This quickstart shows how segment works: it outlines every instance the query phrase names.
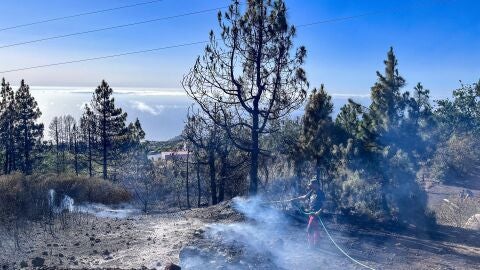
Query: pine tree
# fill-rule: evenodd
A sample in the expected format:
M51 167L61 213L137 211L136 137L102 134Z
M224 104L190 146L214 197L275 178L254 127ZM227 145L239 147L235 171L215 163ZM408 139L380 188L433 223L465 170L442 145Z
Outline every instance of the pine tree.
M336 126L340 128L345 134L347 138L342 138L342 141L345 141L350 138L357 138L358 135L362 111L361 105L349 100L349 102L343 106L340 111L335 120Z
M127 113L123 112L122 109L115 106L115 100L112 96L113 90L104 79L101 84L96 89L91 102L92 111L95 116L97 132L96 136L98 140L101 159L102 173L104 179L108 179L108 167L113 157L113 151L118 149L120 146L119 144L126 132L126 123Z
M30 93L29 86L22 80L19 88L15 95L15 107L17 115L16 132L17 144L19 156L18 157L20 169L26 174L31 174L33 167L33 154L43 135L43 124L37 124L36 122L41 115L41 113L37 103Z
M305 108L305 113L303 119L303 148L308 158L309 158L315 162L316 178L323 183L321 171L326 169L327 164L333 142L333 138L332 134L333 128L333 121L331 116L333 109L333 105L330 97L325 90L322 84L319 90L314 89L308 100L307 104Z
M258 191L259 178L258 174L260 155L262 154L261 141L264 135L272 132L271 123L300 107L305 99L308 83L302 66L307 52L303 46L295 50L293 44L296 28L288 24L286 3L282 0L262 0L248 1L245 11L241 10L240 1L233 0L227 12L218 14L220 34L217 38L212 30L210 37L210 43L206 46L204 57L199 57L190 72L183 80L183 86L188 95L192 97L203 111L223 129L237 148L248 153L250 157L250 178L249 193L253 195ZM214 103L224 116L217 119L213 118Z
M401 121L405 107L400 89L405 86L405 80L400 76L397 67L398 63L392 47L390 49L387 55L387 60L384 61L385 67L385 75L377 71L377 81L371 90L372 103L370 107L371 120L375 121L370 127L379 133L386 133L395 129Z
M15 99L14 92L9 83L3 78L2 80L0 96L0 143L3 148L2 150L4 155L3 160L3 168L4 174L8 174L16 169L15 164L15 121L16 117L15 106Z
M372 103L368 111L363 116L360 127L362 144L366 159L368 163L365 167L369 169L370 177L377 179L381 188L381 207L385 215L393 219L398 219L411 222L421 222L425 219L426 196L416 181L415 169L418 163L415 157L409 142L413 134L413 140L422 140L416 136L417 130L411 132L409 124L409 111L414 116L416 109L412 111L409 106L413 103L408 92L401 92L406 82L399 74L397 67L398 63L392 47L390 48L385 63L385 74L377 73L377 81L371 90Z
M52 120L49 126L49 135L53 141L55 145L56 169L56 173L60 175L60 127L60 122L59 117L55 116Z
M82 137L82 139L88 166L89 177L93 177L94 172L93 171L93 155L94 153L96 140L95 139L96 129L96 125L95 116L93 112L88 105L85 105L83 114L80 120L80 126Z

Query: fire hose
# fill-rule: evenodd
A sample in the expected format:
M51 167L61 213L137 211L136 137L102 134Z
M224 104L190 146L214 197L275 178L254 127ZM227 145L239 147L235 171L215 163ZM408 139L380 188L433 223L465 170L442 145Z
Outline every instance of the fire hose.
M357 264L363 267L371 270L375 270L374 268L364 264L360 262L352 257L347 253L338 245L329 232L319 215L316 215L316 216L318 219L324 230L331 241L339 251L352 261ZM307 216L314 215L316 214L314 213L316 212L305 212L303 209L299 208L298 208L300 212Z
M376 270L374 268L367 265L357 260L352 257L338 245L329 232L320 216L315 214L315 212L306 212L301 208L295 205L294 205L301 213L307 216L314 215L317 217L323 229L332 243L334 244L337 249L349 259L353 262L367 269L374 270ZM288 199L290 200L276 201L272 201L268 202L269 204L274 203L280 203L291 202L295 200L296 199Z

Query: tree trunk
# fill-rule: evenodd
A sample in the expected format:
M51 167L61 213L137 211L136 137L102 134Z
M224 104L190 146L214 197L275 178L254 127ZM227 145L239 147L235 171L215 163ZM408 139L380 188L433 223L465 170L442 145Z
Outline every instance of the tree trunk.
M215 159L215 155L213 151L212 150L208 151L210 152L208 158L209 169L210 179L210 185L211 193L212 205L216 205L218 202L217 195L216 178Z
M27 129L25 126L24 133L24 170L25 174L29 175L31 173L31 169L29 148L28 135Z
M190 200L189 183L189 158L190 152L188 149L187 153L186 174L186 190L187 208L190 209L191 207Z
M251 158L251 163L249 175L250 177L249 195L253 195L257 194L258 190L258 175L259 153L259 135L258 131L259 121L259 116L257 111L253 115L253 125L251 136L252 141Z
M88 155L89 177L92 178L93 176L92 158L92 143L91 132L89 129L88 134Z
M321 184L321 188L323 192L324 190L324 184L322 180L321 167L321 158L317 158L316 161L316 180Z
M196 167L197 181L198 199L197 206L200 207L201 205L201 188L200 171L200 162L197 158Z
M107 148L106 135L104 131L103 147L102 151L103 157L103 179L107 179L108 175L107 174Z
M76 138L75 137L74 146L74 164L76 176L80 175L79 174L78 157L78 143Z
M58 123L58 119L55 125L55 134L56 152L56 170L58 176L60 173L60 164L59 147L59 138Z
M219 192L219 196L218 201L220 202L224 201L225 193L225 185L227 174L227 162L226 153L224 150L221 155L221 168L220 175Z

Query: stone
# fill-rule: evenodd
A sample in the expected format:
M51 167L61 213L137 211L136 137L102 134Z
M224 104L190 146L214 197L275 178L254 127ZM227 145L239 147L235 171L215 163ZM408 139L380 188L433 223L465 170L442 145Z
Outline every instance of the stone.
M44 266L45 261L46 260L40 257L35 257L31 262L33 267L40 267Z
M464 227L468 229L480 231L480 213L478 214L476 214L470 217L465 224Z
M168 263L165 267L164 270L181 270L181 267L177 265L172 263Z

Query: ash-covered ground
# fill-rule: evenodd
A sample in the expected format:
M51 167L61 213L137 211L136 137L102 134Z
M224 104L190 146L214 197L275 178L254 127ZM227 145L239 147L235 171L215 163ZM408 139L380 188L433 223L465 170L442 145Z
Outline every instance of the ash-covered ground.
M323 232L320 248L310 249L306 246L304 217L291 211L287 212L278 210L257 199L237 199L211 207L181 211L175 213L142 215L137 213L124 218L104 216L99 217L89 214L77 214L64 225L58 220L54 227L33 226L20 237L21 249L16 249L10 232L1 232L0 267L7 269L31 268L35 265L42 265L46 269L108 269L162 269L170 262L181 265L183 269L364 269L343 256ZM352 225L352 221L330 215L325 219L327 227L338 244L355 259L376 269L480 269L480 234L477 232L449 227L439 227L435 233L420 232L412 228L394 233L390 230Z

